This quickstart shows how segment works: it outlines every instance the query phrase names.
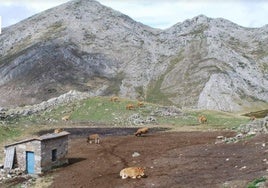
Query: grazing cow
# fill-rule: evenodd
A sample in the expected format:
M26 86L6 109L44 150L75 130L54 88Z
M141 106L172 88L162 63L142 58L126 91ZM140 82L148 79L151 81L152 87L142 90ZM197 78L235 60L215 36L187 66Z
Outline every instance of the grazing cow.
M199 123L203 124L206 123L207 123L207 118L203 115L199 116L198 119Z
M113 102L119 102L119 98L115 96L114 96L110 98L110 101Z
M129 110L133 110L135 108L133 104L127 104L126 109Z
M256 120L256 117L254 116L250 116L250 120L252 121Z
M58 134L59 133L64 131L64 129L62 128L58 128L54 130L54 133Z
M136 136L141 136L143 134L149 133L148 132L149 129L146 127L143 128L139 128L134 134Z
M144 106L144 102L140 101L139 101L137 105L139 107L143 107Z
M69 121L70 119L70 115L65 115L67 116L63 116L62 119L64 121Z
M94 141L95 144L99 144L100 142L100 138L99 134L93 134L89 135L87 139L87 143L91 143L90 144Z

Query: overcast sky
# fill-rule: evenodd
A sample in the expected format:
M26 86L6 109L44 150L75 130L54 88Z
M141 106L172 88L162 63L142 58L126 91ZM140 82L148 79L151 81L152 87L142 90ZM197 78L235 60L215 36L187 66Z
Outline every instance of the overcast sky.
M102 4L119 11L129 16L135 20L155 28L165 29L179 22L182 22L187 19L190 19L198 15L202 14L212 18L224 18L245 27L259 27L268 24L268 0L97 0ZM2 16L2 28L16 23L24 19L49 8L56 6L68 1L69 0L0 0L0 16Z

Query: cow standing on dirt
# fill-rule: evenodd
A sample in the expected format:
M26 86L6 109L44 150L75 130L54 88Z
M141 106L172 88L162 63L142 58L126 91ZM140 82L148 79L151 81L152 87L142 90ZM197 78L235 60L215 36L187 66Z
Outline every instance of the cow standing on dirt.
M149 129L146 127L142 128L141 128L137 130L134 134L136 135L134 136L141 136L143 134L147 134Z
M87 143L90 143L91 144L94 140L95 144L99 144L100 142L100 138L99 134L92 134L90 135L89 135L87 139Z

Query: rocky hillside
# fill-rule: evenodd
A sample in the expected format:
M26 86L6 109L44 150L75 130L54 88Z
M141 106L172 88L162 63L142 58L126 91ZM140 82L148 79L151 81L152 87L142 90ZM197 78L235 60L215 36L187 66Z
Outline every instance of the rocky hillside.
M119 95L123 97L142 99L149 101L175 105L182 107L223 110L224 111L237 111L253 107L262 107L268 104L268 26L254 29L242 27L223 19L211 19L202 15L175 25L167 30L154 29L137 22L126 16L93 0L74 0L31 17L17 24L3 29L0 38L0 106L4 107L31 104L35 104L74 90L85 92L92 96L101 95Z

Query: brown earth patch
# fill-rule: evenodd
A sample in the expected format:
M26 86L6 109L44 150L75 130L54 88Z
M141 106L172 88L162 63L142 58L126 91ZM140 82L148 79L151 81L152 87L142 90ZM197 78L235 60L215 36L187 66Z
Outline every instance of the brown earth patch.
M216 188L219 187L244 187L251 181L267 174L267 165L264 159L268 159L268 137L263 135L236 143L226 144L215 144L216 137L220 135L227 136L234 136L232 132L152 132L147 135L140 137L135 137L134 135L116 136L103 136L100 145L94 144L87 144L85 137L74 137L70 140L69 147L69 165L56 169L52 173L53 177L53 182L50 187L56 188L60 187L71 188L93 187L112 188L157 187L181 188L196 187ZM141 166L146 167L146 178L136 179L128 179L124 180L119 177L120 170L129 166ZM137 157L132 157L133 152L137 152L141 155Z

